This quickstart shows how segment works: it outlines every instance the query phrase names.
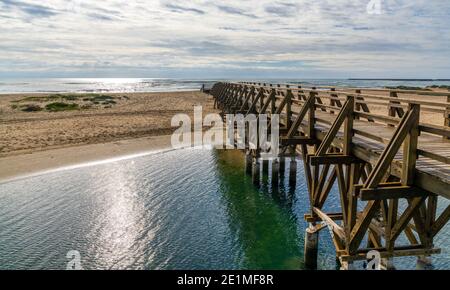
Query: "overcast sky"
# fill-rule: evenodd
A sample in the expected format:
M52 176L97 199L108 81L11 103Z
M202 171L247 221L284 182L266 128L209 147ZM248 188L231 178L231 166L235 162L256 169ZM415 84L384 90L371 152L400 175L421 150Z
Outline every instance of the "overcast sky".
M450 78L450 0L381 0L381 15L376 9L367 11L367 4L372 0L309 0L287 1L243 0L182 1L170 0L129 1L49 0L45 1L11 0L0 0L0 77L114 77L255 78L334 78L363 77Z

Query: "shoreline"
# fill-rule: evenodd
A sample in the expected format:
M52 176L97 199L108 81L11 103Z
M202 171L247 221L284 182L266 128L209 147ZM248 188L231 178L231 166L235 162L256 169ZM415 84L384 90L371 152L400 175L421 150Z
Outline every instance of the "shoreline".
M171 135L162 135L158 136L153 136L102 143L73 146L52 149L24 154L9 156L0 158L0 184L21 179L44 174L55 171L80 167L101 163L136 157L173 150L171 147Z

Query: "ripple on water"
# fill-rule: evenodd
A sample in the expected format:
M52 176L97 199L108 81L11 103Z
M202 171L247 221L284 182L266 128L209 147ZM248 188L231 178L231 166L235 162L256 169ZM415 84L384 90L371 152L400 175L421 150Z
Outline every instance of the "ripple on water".
M219 152L212 150L186 149L57 172L6 183L0 185L0 269L64 269L68 261L66 255L69 250L78 250L82 258L82 266L86 269L296 269L302 268L303 234L306 225L302 218L308 207L306 184L302 178L302 165L298 164L298 180L296 188L290 188L285 180L279 192L273 192L271 188L264 185L258 191L244 172L243 157L235 152ZM319 266L330 270L335 267L334 250L328 234L322 234L320 240ZM450 258L448 242L450 230L449 225L436 239L436 246L443 247L443 253L433 259L437 268L450 268ZM340 206L336 194L332 194L326 206L331 212ZM398 263L405 268L414 268L414 260L402 259Z

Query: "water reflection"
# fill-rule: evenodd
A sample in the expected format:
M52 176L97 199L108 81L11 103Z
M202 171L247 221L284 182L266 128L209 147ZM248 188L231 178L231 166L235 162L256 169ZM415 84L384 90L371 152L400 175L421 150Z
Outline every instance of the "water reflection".
M309 206L302 166L299 161L296 187L289 187L287 179L280 179L280 187L272 187L270 183L271 175L267 176L259 189L254 186L250 176L245 175L244 158L239 151L189 150L169 152L61 171L0 184L0 269L65 269L68 261L66 255L68 251L76 250L80 251L83 269L302 269L303 235L306 224L302 218ZM336 265L334 249L328 233L324 231L319 240L319 269L333 269ZM436 268L441 269L449 268L450 264L448 239L450 232L450 224L436 237L436 246L443 248L443 253L433 258ZM339 210L338 194L333 190L326 205L327 211L333 212ZM414 268L414 260L402 259L395 263L401 268Z
M282 197L286 196L284 186L271 192L267 182L268 178L263 178L263 186L261 191L256 190L251 181L251 177L245 175L243 156L240 151L216 151L217 161L217 170L220 175L220 181L222 192L227 204L228 222L234 236L238 237L242 247L243 255L242 267L252 269L299 269L302 265L302 238L297 234L296 219L288 208L292 201L285 203Z

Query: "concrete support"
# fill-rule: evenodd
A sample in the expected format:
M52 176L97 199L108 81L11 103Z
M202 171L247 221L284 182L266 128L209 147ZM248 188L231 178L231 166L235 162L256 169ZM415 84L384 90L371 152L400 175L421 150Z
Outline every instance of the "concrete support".
M304 256L304 260L305 268L308 269L317 269L318 246L319 238L319 232L315 229L313 224L310 224L308 228L306 230L305 237Z
M252 164L252 178L253 184L259 186L260 184L260 163L258 159L256 158L254 158Z

